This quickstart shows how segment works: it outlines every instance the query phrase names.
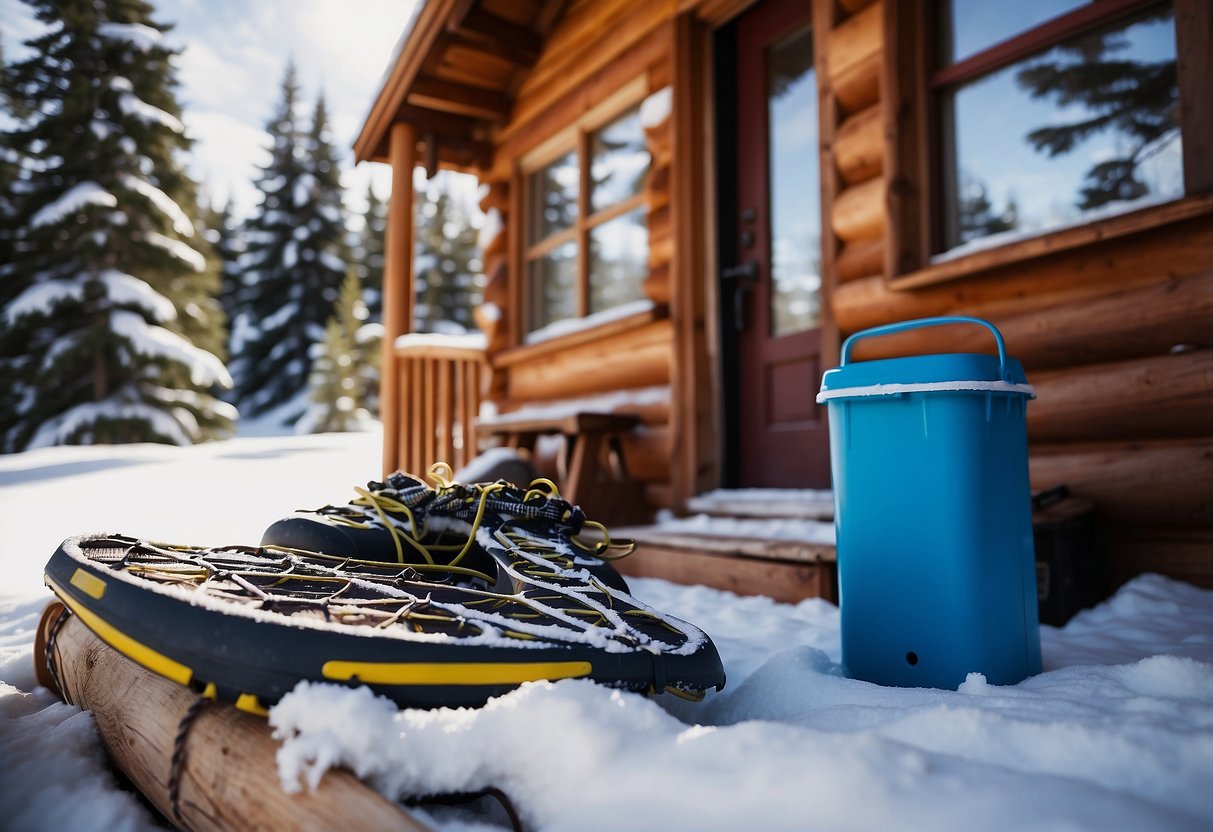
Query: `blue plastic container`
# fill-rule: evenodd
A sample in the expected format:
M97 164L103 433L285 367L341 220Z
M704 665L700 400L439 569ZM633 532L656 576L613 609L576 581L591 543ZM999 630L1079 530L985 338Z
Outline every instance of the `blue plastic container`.
M969 672L980 672L993 684L1013 684L1041 670L1025 415L1027 400L1035 396L1018 361L1007 357L1002 336L990 322L968 317L939 317L904 322L858 332L843 342L840 366L825 373L818 400L828 406L836 519L843 661L850 676L886 685L956 689ZM943 324L976 324L991 330L999 355L939 354L852 363L851 348L861 339Z

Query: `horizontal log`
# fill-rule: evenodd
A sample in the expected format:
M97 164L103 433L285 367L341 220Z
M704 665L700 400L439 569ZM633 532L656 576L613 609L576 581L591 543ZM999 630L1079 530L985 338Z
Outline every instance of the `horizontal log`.
M225 705L211 704L195 718L186 743L186 754L180 781L180 810L184 828L195 830L288 830L359 829L426 830L425 826L344 770L334 769L325 773L317 789L284 794L274 760L279 747L266 720ZM55 664L66 699L90 712L109 757L165 818L173 818L169 779L176 735L182 718L199 697L195 692L144 669L101 641L74 615L60 627L54 642ZM43 632L58 618L55 602L43 619Z
M830 223L835 234L846 243L882 238L885 227L885 181L878 178L845 189L835 199Z
M855 280L837 287L832 297L832 311L841 332L846 333L894 321L962 311L985 316L1011 316L1074 303L1088 303L1112 294L1168 283L1176 277L1206 270L1213 261L1213 233L1203 225L1186 224L1154 231L1145 243L1139 239L1119 239L1081 249L975 274L968 278L918 289L892 290L881 277Z
M643 544L632 556L616 562L619 572L630 577L657 577L677 583L704 585L744 595L763 595L780 602L795 603L810 597L822 597L832 601L836 600L836 570L832 563L807 564L793 561L783 561L712 554L685 548Z
M657 304L669 304L672 298L672 290L670 278L671 266L669 261L658 263L650 263L648 275L645 279L642 288L645 297Z
M672 262L674 249L674 236L668 233L663 235L655 237L650 237L649 241L648 264L653 265Z
M884 57L883 3L875 2L839 25L828 36L826 58L827 80L838 104L846 113L856 113L876 104L879 99L879 86Z
M835 257L835 269L837 278L840 283L864 277L879 275L883 272L885 253L885 242L882 236L871 240L860 240L844 245Z
M850 117L840 125L835 135L833 146L835 164L844 183L852 185L877 177L882 172L885 149L882 108L877 104L863 110Z
M1213 269L1077 303L1060 304L1011 315L1001 314L987 316L1004 334L1009 349L1030 371L1168 354L1178 345L1207 349L1213 346ZM879 339L861 341L855 355L862 360L935 352L981 352L989 350L990 338L982 329L971 327L928 328Z
M1170 528L1166 527L1117 527L1109 534L1108 553L1112 586L1117 587L1136 575L1148 572L1157 573L1213 590L1213 529Z
M882 13L882 3L877 2L844 20L829 33L827 41L826 67L831 86L839 76L880 55L884 44Z
M672 330L667 320L597 339L593 339L564 349L549 351L533 359L512 362L509 368L509 398L517 402L544 401L618 390L668 384Z
M1195 437L1213 435L1213 351L1201 350L1180 354L1146 358L1035 374L1030 380L1037 390L1037 399L1028 406L1027 415L1029 438L1034 441Z
M488 182L488 187L479 202L479 206L482 212L486 213L495 208L504 216L509 214L510 208L510 194L509 183L505 181Z
M645 499L647 504L654 510L665 509L674 509L675 503L672 486L664 483L649 483L644 486Z
M1121 524L1154 525L1213 526L1213 439L1201 439L1059 444L1036 444L1029 449L1032 488L1046 488L1065 483L1075 495L1093 499L1105 516Z
M669 205L667 204L654 209L650 207L647 216L647 226L650 239L659 237L668 236L672 233L671 211Z

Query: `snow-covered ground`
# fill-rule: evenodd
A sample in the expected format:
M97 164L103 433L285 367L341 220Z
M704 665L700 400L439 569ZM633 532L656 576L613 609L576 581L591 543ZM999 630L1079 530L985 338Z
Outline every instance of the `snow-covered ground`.
M974 674L956 691L891 689L845 678L839 666L839 620L836 607L814 599L794 606L653 580L632 582L640 599L702 626L717 642L729 676L728 689L699 704L623 694L576 680L528 685L477 710L402 712L363 691L303 685L275 708L270 719L287 738L279 760L283 782L297 788L320 773L315 759L349 766L387 794L399 796L497 786L511 795L529 829L706 829L1209 830L1213 817L1213 592L1147 575L1061 629L1043 628L1046 673L1012 687L993 687ZM255 542L266 524L293 509L344 500L379 471L377 434L243 438L194 448L138 447L49 448L0 460L0 829L137 830L156 827L154 817L108 772L90 717L36 687L32 667L32 636L46 594L40 568L63 536L90 531L115 531L188 543ZM438 813L429 819L444 829L490 829L486 817Z

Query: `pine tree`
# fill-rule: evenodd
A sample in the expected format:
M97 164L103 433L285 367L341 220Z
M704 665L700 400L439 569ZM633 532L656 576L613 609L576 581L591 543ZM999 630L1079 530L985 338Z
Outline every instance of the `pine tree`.
M316 349L317 355L312 367L311 382L312 406L296 425L297 430L304 432L352 431L365 428L373 419L367 408L369 366L375 363L374 344L364 344L360 339L367 313L362 297L361 283L355 270L350 269L342 286L334 316L326 323L324 343Z
M0 333L0 377L6 382L9 404L0 414L0 446L9 451L58 443L158 441L185 444L229 430L236 411L210 394L231 381L216 353L222 341L223 318L212 298L217 278L199 249L195 189L177 158L188 146L180 116L171 50L163 42L166 27L151 20L151 7L140 0L26 0L47 30L27 42L33 55L5 69L5 91L17 123L3 141L23 159L22 188L17 192L12 255Z
M1018 227L1018 215L1017 206L1013 198L1008 200L1002 212L996 212L990 199L986 185L982 182L968 175L962 175L962 185L958 208L959 232L959 242L963 243L975 239L1013 230Z
M1150 189L1138 176L1140 163L1179 133L1176 118L1178 107L1178 83L1175 59L1151 62L1129 60L1117 54L1132 45L1120 32L1100 30L1066 43L1049 53L1050 59L1035 62L1017 72L1016 82L1034 98L1054 99L1057 105L1071 111L1076 103L1086 114L1075 122L1043 126L1030 131L1025 138L1038 150L1054 157L1070 152L1079 143L1096 134L1113 130L1121 141L1117 142L1118 156L1096 162L1087 171L1077 207L1086 211L1114 201L1129 201L1145 196ZM1144 11L1133 23L1172 20L1173 12L1168 8Z
M364 215L364 224L359 234L358 252L355 258L359 277L363 288L363 297L368 309L368 321L380 321L382 316L382 290L385 259L384 255L387 220L387 203L375 194L374 189L368 185L367 194L367 208Z
M237 370L239 402L253 416L280 407L282 424L292 424L305 410L313 346L324 341L325 322L331 316L348 260L336 150L328 137L327 112L322 99L318 101L309 131L302 130L294 114L299 92L294 65L290 65L283 82L281 104L266 128L273 140L271 159L257 182L262 194L261 206L245 230L246 251L241 260L245 300L233 326L233 364Z
M211 207L208 211L207 232L207 240L211 245L220 264L221 284L219 299L227 320L233 320L238 312L242 303L240 258L244 250L242 230L238 222L231 216L230 203L225 203L217 207Z
M479 253L476 231L456 203L445 190L440 190L434 197L418 192L416 214L420 218L416 231L417 243L414 263L417 291L415 311L415 330L421 332L465 333L474 328L472 313L482 300L484 279Z

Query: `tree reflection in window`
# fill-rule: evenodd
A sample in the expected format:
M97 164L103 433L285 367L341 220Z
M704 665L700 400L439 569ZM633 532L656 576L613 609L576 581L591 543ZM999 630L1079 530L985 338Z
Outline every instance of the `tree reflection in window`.
M954 82L941 90L944 213L943 248L948 249L979 239L1010 232L1034 233L1155 202L1177 198L1183 193L1174 25L1170 4L1158 4L1069 38L983 76Z

